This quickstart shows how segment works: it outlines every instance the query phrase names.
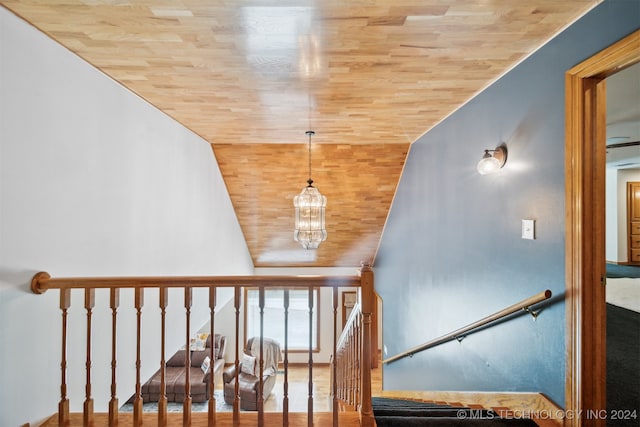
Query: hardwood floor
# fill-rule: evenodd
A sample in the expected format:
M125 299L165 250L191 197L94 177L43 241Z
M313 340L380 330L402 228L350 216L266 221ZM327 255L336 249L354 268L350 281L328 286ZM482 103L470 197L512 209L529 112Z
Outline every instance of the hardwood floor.
M289 366L289 389L288 391L290 412L302 412L306 413L307 409L309 393L308 372L308 366ZM314 411L319 412L330 412L332 407L331 391L330 388L331 374L329 365L313 366L313 395ZM281 412L284 393L283 389L284 379L284 375L279 372L277 383L273 390L271 395L264 404L264 408L266 412ZM372 369L372 394L374 395L382 390L382 379L381 368ZM222 389L221 383L216 388Z

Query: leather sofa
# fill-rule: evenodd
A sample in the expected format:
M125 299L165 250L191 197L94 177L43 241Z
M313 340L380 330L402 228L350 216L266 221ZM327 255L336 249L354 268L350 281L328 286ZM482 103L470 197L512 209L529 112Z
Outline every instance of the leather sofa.
M214 351L215 359L205 373L202 368L202 364L211 353L211 335L207 338L204 350L197 350L191 351L191 363L189 368L191 388L190 392L193 402L207 402L212 367L216 382L225 364L224 358L226 343L225 336L215 334ZM185 397L186 371L186 353L184 349L178 351L166 362L165 379L167 400L171 402L182 402ZM160 395L160 369L141 387L143 402L158 402Z
M235 391L236 375L238 378L240 405L240 409L253 411L257 410L258 392L260 384L259 376L260 372L260 337L253 337L248 340L237 370L235 365L230 366L224 370L223 377L224 399L227 404L232 405L235 397ZM266 401L275 385L278 369L278 364L281 359L280 345L277 341L267 338L263 338L263 354L265 362L263 366L263 401ZM247 366L248 361L252 358L251 367Z

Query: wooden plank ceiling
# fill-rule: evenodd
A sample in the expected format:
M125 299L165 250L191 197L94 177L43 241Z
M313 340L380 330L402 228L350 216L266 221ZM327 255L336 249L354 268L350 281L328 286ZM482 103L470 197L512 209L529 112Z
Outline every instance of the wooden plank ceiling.
M390 205L411 143L570 23L597 4L598 0L223 0L0 0L1 4L211 143L256 267L287 266L359 266L360 262L373 260ZM307 184L307 129L317 132L312 141L312 176L317 187L327 196L327 239L318 250L305 251L293 239L293 197Z

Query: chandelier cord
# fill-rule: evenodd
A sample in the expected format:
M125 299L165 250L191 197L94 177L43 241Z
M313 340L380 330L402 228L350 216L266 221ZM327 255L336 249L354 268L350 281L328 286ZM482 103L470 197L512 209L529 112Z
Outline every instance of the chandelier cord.
M308 169L309 180L311 180L311 134L309 134L308 149L308 156L309 160Z
M311 138L315 133L316 132L310 130L306 132L309 137L308 146L308 177L307 183L311 186L313 182L312 178L311 177Z
M314 181L311 178L311 138L314 133L312 130L309 130L305 133L309 136L308 143L308 183L310 187ZM308 118L309 128L311 128L311 94L308 89Z

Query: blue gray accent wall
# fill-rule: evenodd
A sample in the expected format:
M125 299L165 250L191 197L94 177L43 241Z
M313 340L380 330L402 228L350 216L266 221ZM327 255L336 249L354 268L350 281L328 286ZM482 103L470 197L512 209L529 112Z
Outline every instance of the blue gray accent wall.
M460 342L453 341L384 366L383 381L385 390L515 391L543 393L561 407L565 401L565 289L564 72L640 27L640 0L608 0L596 7L413 144L386 225L374 265L376 289L383 301L383 358L389 357L465 325L546 289L550 289L554 296L535 321L526 313L468 336ZM509 154L506 166L497 175L481 176L475 170L484 149L492 149L501 143L508 145ZM522 240L521 219L536 220L536 240Z

